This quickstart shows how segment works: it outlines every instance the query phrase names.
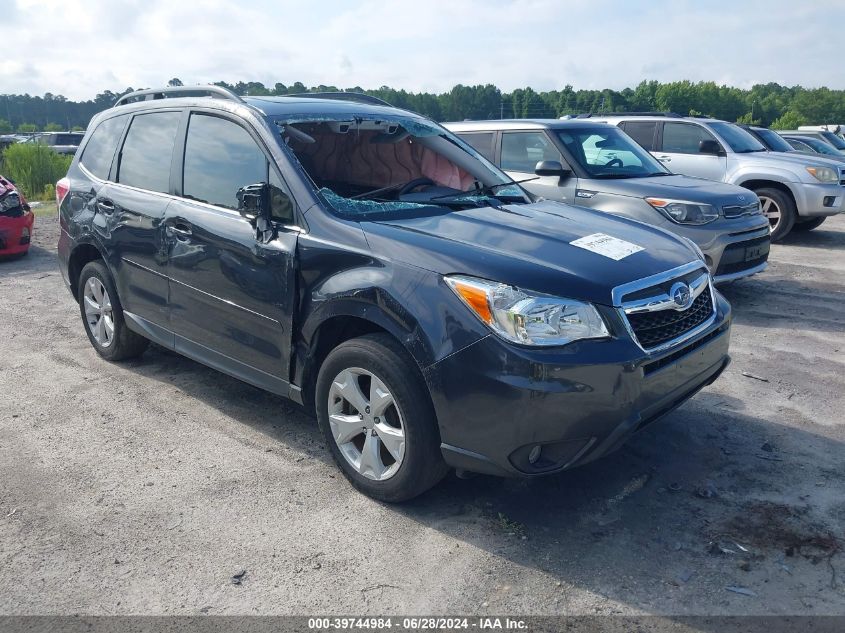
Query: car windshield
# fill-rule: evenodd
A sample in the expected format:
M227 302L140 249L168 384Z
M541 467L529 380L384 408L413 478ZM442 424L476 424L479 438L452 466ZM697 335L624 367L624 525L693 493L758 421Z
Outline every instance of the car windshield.
M766 148L750 133L736 125L731 123L715 121L708 121L707 125L721 137L730 147L735 153L745 153L766 151Z
M557 131L558 137L581 167L593 178L611 179L620 178L638 178L671 174L645 150L617 127L604 125L593 128L562 129Z
M789 152L794 150L785 139L775 132L771 130L762 128L756 128L754 131L768 146L772 151L779 152Z
M830 143L835 148L840 150L845 149L845 140L844 140L832 132L828 131L819 132L829 144Z
M303 115L274 120L285 143L295 156L322 196L338 212L345 215L415 214L440 213L444 210L529 202L525 192L507 176L468 145L438 125L418 117L393 115L325 116Z

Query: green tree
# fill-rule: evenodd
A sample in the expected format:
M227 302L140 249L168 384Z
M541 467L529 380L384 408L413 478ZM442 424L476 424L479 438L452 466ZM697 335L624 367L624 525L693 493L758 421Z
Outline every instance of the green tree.
M51 122L47 124L44 128L44 132L59 132L64 130L64 127L56 123Z
M38 131L38 127L34 124L30 123L21 123L17 128L17 132L24 134L34 133Z
M13 127L9 121L4 119L0 119L0 134L9 133L13 132Z
M784 115L775 120L771 124L771 128L777 130L796 130L799 126L807 124L807 120L800 115L792 111L787 111Z

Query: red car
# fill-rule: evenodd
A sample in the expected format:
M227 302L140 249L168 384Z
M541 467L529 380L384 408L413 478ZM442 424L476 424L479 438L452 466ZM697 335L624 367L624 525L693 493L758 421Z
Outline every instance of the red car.
M0 175L0 258L11 256L19 256L27 253L30 245L34 221L34 215L24 197L16 188L12 182Z

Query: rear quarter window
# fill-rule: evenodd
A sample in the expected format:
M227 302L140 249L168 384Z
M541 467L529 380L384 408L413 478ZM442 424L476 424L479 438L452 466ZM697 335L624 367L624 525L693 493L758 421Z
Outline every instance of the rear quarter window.
M116 149L127 119L127 114L107 119L101 122L93 132L83 151L80 162L90 173L102 180L107 180Z

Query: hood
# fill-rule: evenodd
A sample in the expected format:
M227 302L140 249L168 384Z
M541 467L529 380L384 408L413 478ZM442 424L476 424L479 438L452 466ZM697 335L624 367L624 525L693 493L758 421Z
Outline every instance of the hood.
M423 268L439 274L466 274L506 283L528 290L608 305L612 305L611 290L622 284L661 273L699 259L697 254L688 243L659 228L604 213L551 201L544 201L531 204L477 208L429 216L362 222L370 247L377 256ZM643 249L619 260L576 246L571 242L598 233L604 234L633 244Z
M845 163L845 155L839 156L821 154L813 152L796 151L790 152L774 152L780 155L785 155L791 157L802 157L807 160L814 160L817 158L827 161L832 161L840 164Z
M675 175L638 178L618 179L584 180L581 189L590 189L594 187L598 191L634 197L658 197L712 204L717 207L733 205L744 205L752 202L754 194L739 186L684 175L674 174Z
M812 155L795 154L784 152L773 152L767 151L763 152L746 154L734 154L734 156L741 157L743 161L747 161L752 164L752 158L757 160L761 164L766 166L770 165L772 161L778 162L782 165L802 169L807 166L817 165L830 167L836 170L841 170L842 165L838 160L816 154Z

